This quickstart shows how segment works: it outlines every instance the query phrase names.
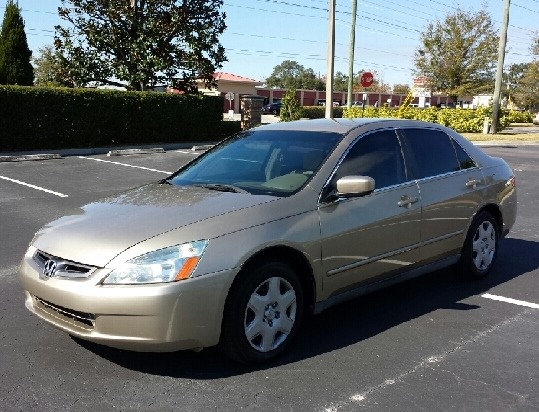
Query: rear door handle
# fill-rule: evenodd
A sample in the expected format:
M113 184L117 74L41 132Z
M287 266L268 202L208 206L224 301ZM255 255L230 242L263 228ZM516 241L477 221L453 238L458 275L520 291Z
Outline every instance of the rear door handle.
M466 183L466 187L469 188L474 188L479 184L481 183L481 180L474 179L470 178Z
M416 197L410 197L406 195L402 195L400 201L396 202L399 207L403 207L410 208L412 204L416 203L419 199Z

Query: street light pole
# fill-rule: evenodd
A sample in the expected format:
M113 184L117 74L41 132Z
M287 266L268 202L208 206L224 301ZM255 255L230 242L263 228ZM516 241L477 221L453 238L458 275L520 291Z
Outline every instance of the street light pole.
M492 134L496 134L499 115L500 102L501 88L502 84L503 68L507 38L507 33L509 18L510 0L504 0L504 14L501 28L499 44L497 68L494 93L493 98L493 107L491 131Z
M325 118L333 118L333 88L334 66L335 33L335 0L329 0L329 19L328 42L327 65L326 91Z

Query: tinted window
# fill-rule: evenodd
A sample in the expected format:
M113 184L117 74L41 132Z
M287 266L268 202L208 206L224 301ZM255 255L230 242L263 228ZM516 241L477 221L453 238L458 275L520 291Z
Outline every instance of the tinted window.
M475 163L456 141L452 140L453 145L455 149L460 167L461 169L465 169L475 167L476 165Z
M448 135L440 131L428 129L405 129L403 132L407 148L413 159L415 177L419 179L427 177L439 175L460 170L460 166L452 143Z
M359 139L350 150L339 167L335 176L335 180L348 175L368 176L373 178L377 189L405 182L406 176L402 152L396 133L391 130L372 133Z

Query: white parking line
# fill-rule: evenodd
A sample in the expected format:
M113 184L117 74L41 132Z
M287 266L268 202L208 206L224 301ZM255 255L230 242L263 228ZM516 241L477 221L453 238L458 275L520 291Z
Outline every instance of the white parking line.
M18 184L38 190L46 192L64 198L69 196L67 195L47 189L27 183L17 180L9 178L4 176L0 176L0 179L2 179Z
M174 172L163 171L155 169L132 165L111 161L99 159L88 157L82 156L78 156L79 158L84 159L93 160L99 162L109 163L123 166L141 169L160 173L168 174L172 174Z
M537 309L539 309L539 304L532 303L524 301L508 298L502 296L492 295L487 293L481 296L488 299L500 301L526 307Z

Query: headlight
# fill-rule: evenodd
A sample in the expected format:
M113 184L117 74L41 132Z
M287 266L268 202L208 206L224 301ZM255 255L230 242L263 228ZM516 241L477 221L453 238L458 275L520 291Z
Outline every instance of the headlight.
M207 239L183 244L169 247L144 254L128 261L116 268L104 279L103 284L144 284L151 283L172 282L189 278L189 277L196 267L207 245Z

